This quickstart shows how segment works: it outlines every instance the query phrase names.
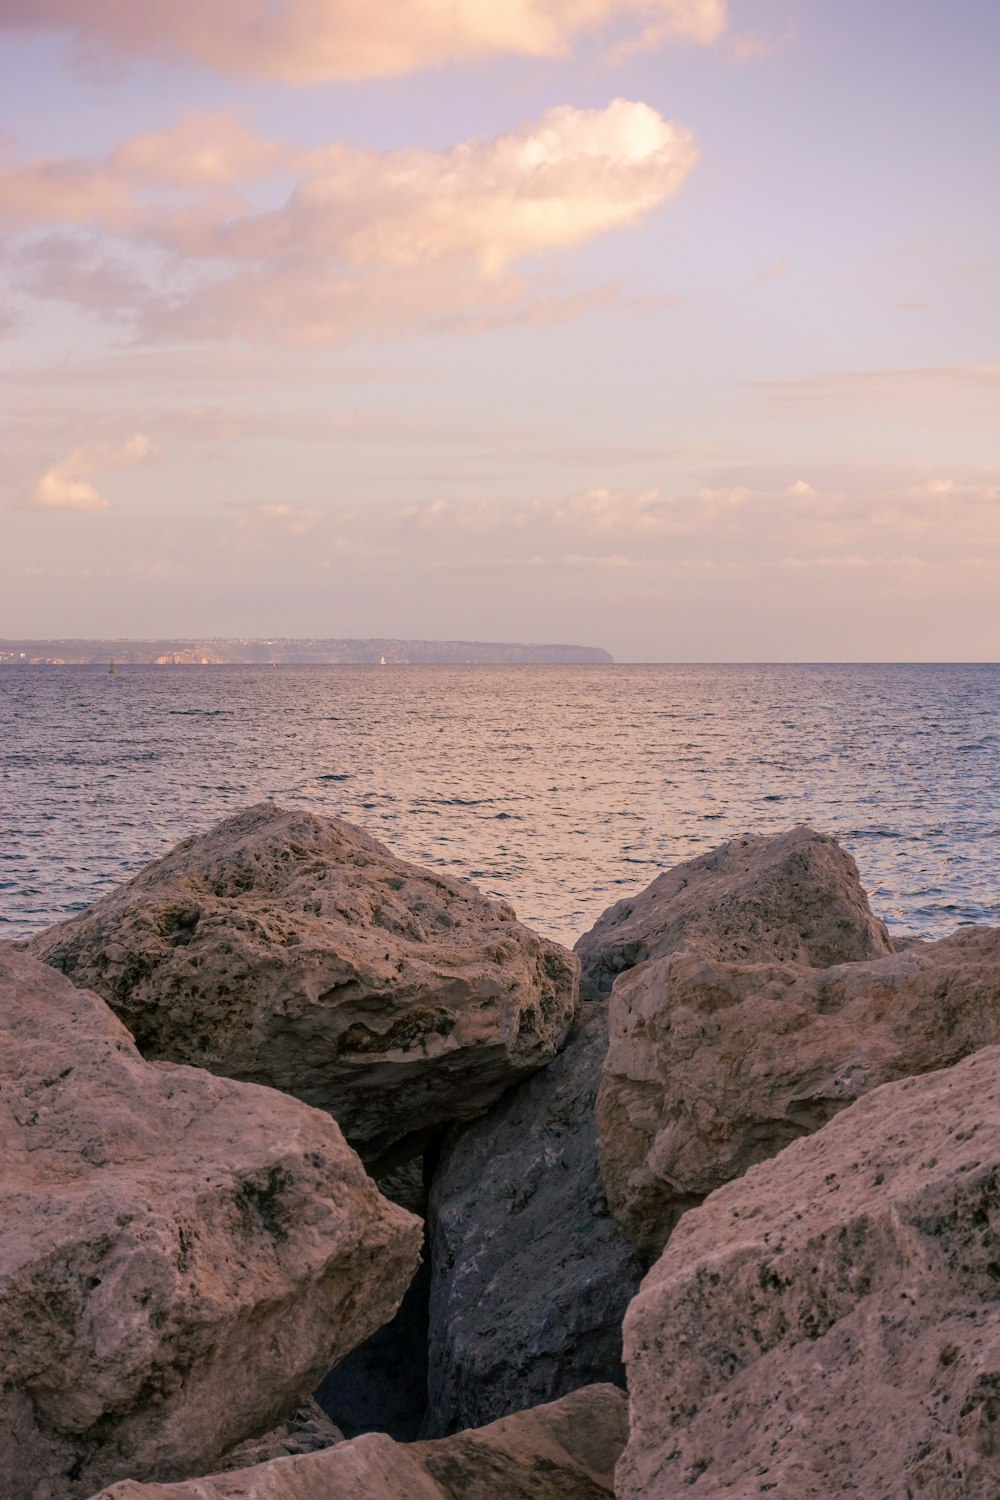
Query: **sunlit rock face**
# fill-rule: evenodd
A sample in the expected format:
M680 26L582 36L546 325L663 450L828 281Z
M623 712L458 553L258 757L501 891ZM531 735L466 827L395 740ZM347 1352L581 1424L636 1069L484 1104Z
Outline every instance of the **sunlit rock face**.
M1 1500L78 1500L123 1476L178 1478L208 1470L233 1444L274 1427L310 1392L326 1369L392 1316L418 1262L421 1222L380 1195L330 1117L281 1094L186 1067L146 1062L104 1002L21 952L0 945L0 1188L4 1209L0 1227L0 1485Z
M405 1138L482 1112L509 1085L552 1059L568 1032L577 1004L578 964L571 954L520 925L508 907L489 900L472 885L405 864L361 830L347 823L264 803L182 843L91 909L31 940L31 952L102 995L133 1032L143 1056L195 1063L217 1073L274 1086L329 1111L369 1162Z
M777 1500L827 1500L832 1495L958 1497L991 1500L1000 1492L1000 1190L1000 1049L990 1046L952 1068L878 1087L823 1128L720 1190L685 1216L627 1312L624 1331L630 1402L630 1441L616 1474L617 1500L717 1500L765 1494Z
M877 957L892 951L885 926L872 914L853 859L831 838L801 825L781 835L737 838L706 854L674 866L655 879L643 892L612 905L574 947L582 962L582 990L586 995L608 994L618 974L652 958L663 957L683 947L728 962L791 961L822 967Z
M403 1445L375 1432L318 1453L179 1484L120 1483L104 1491L94 1500L604 1500L612 1494L614 1466L628 1434L625 1393L606 1385L581 1390L560 1401L516 1414L485 1427L437 1441Z
M624 1380L620 1354L622 1317L643 1269L608 1209L597 1173L594 1101L607 1039L605 1006L587 1003L565 1050L548 1068L509 1092L485 1117L454 1136L445 1147L432 1186L428 1218L431 1264L427 1431L433 1435L455 1431L558 1396L593 1381Z
M817 970L794 964L725 964L684 952L643 965L618 978L610 1000L610 1039L597 1106L601 1174L611 1208L638 1252L648 1261L660 1253L681 1213L727 1181L824 1124L854 1100L881 1083L950 1064L985 1044L1000 1043L1000 929L972 928L934 944L919 944L885 958Z

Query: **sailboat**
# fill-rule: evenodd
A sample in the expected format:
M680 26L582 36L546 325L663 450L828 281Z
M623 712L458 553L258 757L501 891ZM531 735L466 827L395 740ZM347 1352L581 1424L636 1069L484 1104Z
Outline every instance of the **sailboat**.
M114 659L112 659L107 670L107 675L112 676L117 675L117 669L115 665Z

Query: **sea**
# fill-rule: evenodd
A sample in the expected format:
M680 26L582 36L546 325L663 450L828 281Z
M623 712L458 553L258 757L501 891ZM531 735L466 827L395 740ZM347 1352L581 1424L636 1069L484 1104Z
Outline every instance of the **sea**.
M1000 923L1000 665L762 665L122 667L114 677L98 666L0 666L0 938L24 937L88 905L180 839L264 798L359 823L403 858L465 878L512 905L527 924L569 945L613 902L646 886L661 870L741 834L775 832L803 823L836 836L855 859L874 908L896 936L939 937L969 923Z

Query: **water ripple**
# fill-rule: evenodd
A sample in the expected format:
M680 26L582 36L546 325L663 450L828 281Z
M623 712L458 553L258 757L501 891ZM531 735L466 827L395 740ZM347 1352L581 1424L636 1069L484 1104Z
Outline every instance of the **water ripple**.
M94 668L0 668L0 935L23 936L86 904L181 838L265 796L357 821L405 857L473 878L538 928L570 943L614 899L649 882L658 870L745 831L774 831L802 821L836 834L854 855L876 907L896 932L937 936L970 921L1000 923L1000 669L994 666L649 667L123 668L115 679Z

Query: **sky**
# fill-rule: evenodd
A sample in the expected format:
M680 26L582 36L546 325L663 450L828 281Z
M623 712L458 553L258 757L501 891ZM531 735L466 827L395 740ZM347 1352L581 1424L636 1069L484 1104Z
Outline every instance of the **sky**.
M1000 5L990 0L493 0L0 0L0 637L374 636L582 643L606 647L621 661L998 660L1000 650Z

